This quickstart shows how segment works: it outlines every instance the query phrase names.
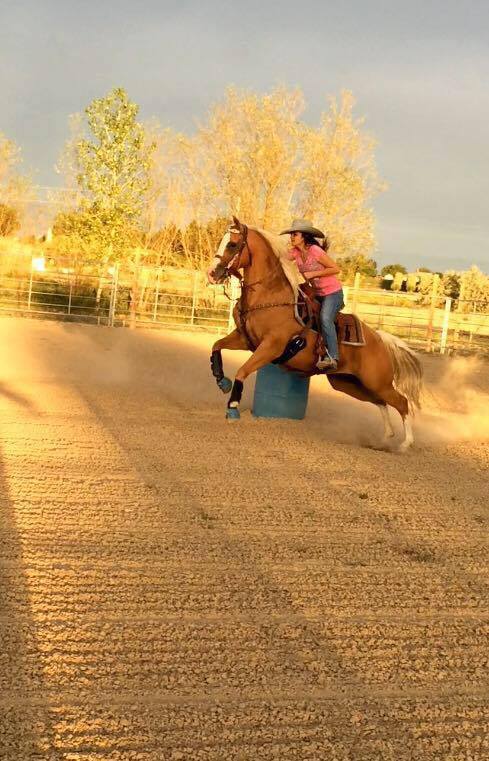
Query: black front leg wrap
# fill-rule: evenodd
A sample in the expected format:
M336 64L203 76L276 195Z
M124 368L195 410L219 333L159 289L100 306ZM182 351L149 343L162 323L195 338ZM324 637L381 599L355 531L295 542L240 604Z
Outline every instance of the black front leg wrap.
M228 408L233 407L239 405L242 396L243 388L243 382L239 380L235 379L232 390L231 395L228 402Z
M223 370L222 356L220 350L214 350L211 354L210 360L211 368L213 374L217 382L223 379L224 375Z

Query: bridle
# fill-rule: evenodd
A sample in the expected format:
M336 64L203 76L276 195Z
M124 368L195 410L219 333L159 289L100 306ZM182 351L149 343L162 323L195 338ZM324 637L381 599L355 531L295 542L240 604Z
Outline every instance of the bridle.
M221 262L226 252L230 249L236 249L235 252L227 265L219 264L222 267L226 277L234 276L239 280L241 288L241 295L237 303L241 327L245 335L250 346L254 351L253 345L246 326L246 318L249 313L258 310L286 306L296 306L296 301L278 303L274 302L270 302L253 305L248 307L246 297L247 291L253 290L256 285L263 283L263 279L250 283L244 283L243 278L239 270L242 265L242 253L247 249L251 265L252 252L248 243L248 227L244 224L240 223L239 229L237 226L232 226L227 230L231 234L236 234L240 236L237 241L230 241L226 246L222 255L217 257Z
M238 228L234 226L230 227L227 231L231 234L238 234L241 239L236 241L230 241L226 246L222 255L217 257L221 262L221 267L222 267L226 277L235 276L242 284L242 276L239 270L241 267L241 260L243 252L247 247L250 257L251 253L248 244L247 238L248 234L248 227L243 224ZM222 259L227 251L235 249L234 253L227 265L222 265Z

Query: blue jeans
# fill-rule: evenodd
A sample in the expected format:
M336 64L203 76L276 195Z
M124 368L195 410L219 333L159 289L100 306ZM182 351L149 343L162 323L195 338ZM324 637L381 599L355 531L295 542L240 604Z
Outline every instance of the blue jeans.
M334 322L337 314L344 306L343 292L340 288L338 291L325 296L318 296L321 306L320 317L321 331L329 354L333 359L338 360L339 356L337 336Z

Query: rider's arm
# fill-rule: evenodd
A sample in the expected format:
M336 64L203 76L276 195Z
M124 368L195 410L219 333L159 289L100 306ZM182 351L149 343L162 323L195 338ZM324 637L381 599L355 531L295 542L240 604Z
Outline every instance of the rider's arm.
M303 275L306 280L312 279L316 277L321 277L335 275L339 273L340 269L332 258L325 252L322 252L316 256L316 260L323 268L313 271L306 271Z

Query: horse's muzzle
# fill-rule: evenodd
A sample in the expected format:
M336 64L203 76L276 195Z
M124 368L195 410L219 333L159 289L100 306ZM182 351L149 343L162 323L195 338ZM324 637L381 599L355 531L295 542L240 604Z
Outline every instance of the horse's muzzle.
M211 283L215 284L219 284L223 282L227 279L228 275L227 269L223 264L219 264L213 269L208 272L208 278Z

